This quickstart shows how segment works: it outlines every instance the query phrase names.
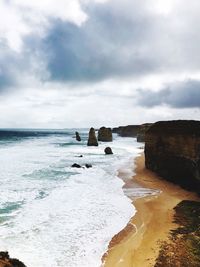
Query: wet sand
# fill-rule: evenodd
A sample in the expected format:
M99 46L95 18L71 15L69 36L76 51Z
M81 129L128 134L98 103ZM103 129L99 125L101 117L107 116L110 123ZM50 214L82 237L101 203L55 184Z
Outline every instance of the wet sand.
M198 196L194 193L186 191L178 186L164 180L159 177L154 173L144 168L144 156L143 154L136 159L136 174L132 180L125 181L126 183L124 187L129 189L134 186L134 182L136 182L143 187L161 191L157 194L135 199L133 200L133 204L136 208L137 211L135 215L130 221L126 227L111 240L108 250L102 258L103 266L106 267L152 267L154 266L159 253L160 245L161 241L167 241L170 229L174 229L178 226L173 223L174 207L183 200L199 200Z

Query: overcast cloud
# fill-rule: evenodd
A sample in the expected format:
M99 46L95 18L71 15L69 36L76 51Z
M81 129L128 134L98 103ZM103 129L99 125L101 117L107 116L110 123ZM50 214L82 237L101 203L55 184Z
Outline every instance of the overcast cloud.
M198 27L200 23L200 1L194 0L189 2L185 0L82 0L45 0L41 1L11 0L1 0L0 6L0 127L65 127L99 125L104 124L111 125L140 123L150 121L185 118L190 119L200 119L200 50L200 33ZM23 113L30 114L23 118Z
M157 92L154 92L150 90L138 90L138 103L143 106L147 107L151 107L158 106L164 104L177 108L200 108L200 81L192 80L188 80L190 81L177 82L169 85L165 88L164 89Z

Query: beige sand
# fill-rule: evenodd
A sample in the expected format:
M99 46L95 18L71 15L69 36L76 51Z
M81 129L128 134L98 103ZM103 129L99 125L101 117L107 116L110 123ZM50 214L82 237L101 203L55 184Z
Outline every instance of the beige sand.
M199 200L199 198L193 193L184 190L178 186L161 179L150 171L144 168L144 156L142 155L136 159L136 175L132 178L144 187L161 190L161 193L154 196L145 197L132 201L137 210L136 214L127 225L127 227L114 237L110 243L108 251L102 258L103 266L108 267L153 267L159 252L159 247L160 241L167 240L169 231L177 226L173 222L173 216L174 212L173 209L181 200ZM131 181L124 186L129 188L133 185Z

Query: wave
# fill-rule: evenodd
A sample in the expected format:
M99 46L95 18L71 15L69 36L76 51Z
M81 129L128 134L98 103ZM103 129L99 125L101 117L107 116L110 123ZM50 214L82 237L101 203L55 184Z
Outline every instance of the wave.
M110 240L117 233L124 228L136 211L131 203L130 199L126 197L122 189L123 181L117 177L118 170L124 168L129 170L126 174L127 180L133 174L133 159L139 152L139 146L133 138L115 138L111 145L115 155L104 156L104 149L107 144L100 143L98 147L87 147L84 142L77 144L73 137L74 131L69 131L67 135L63 134L51 134L47 136L32 137L22 143L14 143L7 147L1 147L0 160L1 187L0 202L0 243L1 249L9 251L14 257L19 258L30 267L44 267L48 266L61 267L99 267L101 263L101 257L106 250ZM81 165L91 163L94 168L86 169L74 169L70 166L76 162ZM76 145L62 146L66 144L76 143ZM86 132L81 133L86 139ZM78 155L84 155L79 159Z

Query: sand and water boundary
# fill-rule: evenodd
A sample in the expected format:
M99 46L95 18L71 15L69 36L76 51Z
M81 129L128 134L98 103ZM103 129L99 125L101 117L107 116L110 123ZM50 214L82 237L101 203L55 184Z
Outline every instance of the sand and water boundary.
M137 211L135 215L121 232L114 236L109 245L108 250L102 257L103 267L151 267L155 266L156 260L159 254L161 243L168 240L170 231L177 228L177 224L173 223L174 212L175 214L174 207L182 201L185 200L189 200L200 201L199 197L194 193L185 190L180 187L162 179L154 173L146 169L144 165L144 154L141 154L135 161L136 168L135 171L136 175L131 180L125 181L124 189L133 187L136 181L141 187L158 190L160 193L135 199L132 199L134 205Z

